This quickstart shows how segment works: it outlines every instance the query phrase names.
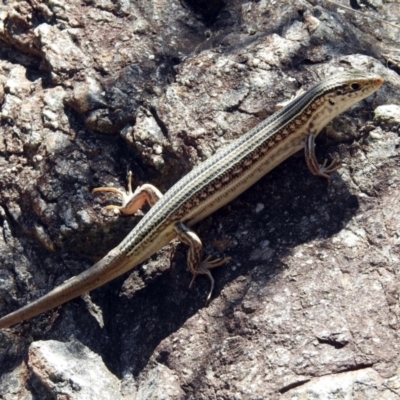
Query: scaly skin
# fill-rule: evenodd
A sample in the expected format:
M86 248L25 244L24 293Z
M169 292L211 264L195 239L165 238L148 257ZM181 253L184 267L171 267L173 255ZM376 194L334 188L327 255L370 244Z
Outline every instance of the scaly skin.
M189 247L188 256L188 266L194 278L198 275L207 275L211 282L211 287L207 300L211 298L214 282L210 270L227 262L229 258L213 260L209 257L201 261L202 245L200 240L190 227L229 202L294 153L305 147L307 164L313 174L328 177L337 167L335 162L328 166L319 166L315 158L314 149L314 139L328 122L351 106L375 92L383 84L383 79L376 75L357 72L347 73L326 79L294 99L285 107L212 156L185 176L163 195L151 185L147 184L140 187L133 193L130 186L127 194L113 188L99 188L94 191L108 191L120 193L124 202L122 206L107 206L128 215L134 213L147 201L152 208L117 247L112 250L101 260L86 271L66 282L39 299L0 319L0 329L13 325L56 307L74 298L101 286L138 265L167 244L176 236Z

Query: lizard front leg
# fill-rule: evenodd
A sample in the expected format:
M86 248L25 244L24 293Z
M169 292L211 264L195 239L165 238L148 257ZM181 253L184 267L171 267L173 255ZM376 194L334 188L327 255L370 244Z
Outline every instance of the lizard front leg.
M321 166L318 161L315 154L315 135L311 132L306 139L305 148L305 158L307 165L309 169L313 175L320 176L329 179L331 174L339 169L341 165L339 160L333 159L329 165L327 165L327 159Z
M193 275L189 288L191 288L195 279L199 275L207 275L211 282L211 286L206 301L208 303L211 297L214 287L214 279L210 271L212 269L220 266L231 260L231 258L219 258L212 260L210 256L201 261L202 249L202 242L195 232L194 232L184 224L181 221L175 224L174 229L179 239L185 244L189 246L187 257L188 268Z
M121 196L122 202L122 206L113 205L109 205L104 208L106 209L114 209L125 215L132 215L142 207L145 202L147 202L151 208L162 196L162 193L154 186L150 184L145 184L138 187L133 193L132 188L132 173L133 172L129 171L128 176L128 188L126 192L120 190L112 187L101 187L93 189L92 193L105 192L110 192L115 193Z

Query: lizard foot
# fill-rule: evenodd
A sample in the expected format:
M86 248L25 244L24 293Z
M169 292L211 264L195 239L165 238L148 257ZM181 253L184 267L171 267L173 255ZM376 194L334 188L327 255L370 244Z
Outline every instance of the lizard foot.
M192 279L190 283L189 288L191 288L195 280L198 275L207 275L211 282L210 290L206 300L206 304L210 301L211 297L214 287L214 279L210 271L210 270L225 264L231 260L231 257L219 258L212 260L211 256L209 256L202 261L194 273Z

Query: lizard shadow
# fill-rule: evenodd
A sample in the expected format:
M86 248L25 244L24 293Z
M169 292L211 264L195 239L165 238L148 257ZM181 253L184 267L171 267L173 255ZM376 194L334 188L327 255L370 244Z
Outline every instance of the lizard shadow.
M216 283L213 298L219 297L224 288L242 277L248 280L256 279L259 285L266 285L271 278L285 269L284 258L298 245L317 239L327 238L337 233L356 212L359 205L356 197L352 195L337 173L329 184L324 179L311 177L304 165L303 157L295 157L282 164L233 202L199 224L194 228L204 243L204 255L231 256L234 260L213 272ZM77 339L102 356L109 369L120 378L128 370L134 375L139 374L147 364L161 342L173 333L178 331L189 319L205 306L204 302L209 288L209 279L198 278L193 289L188 289L191 276L186 267L186 245L179 244L172 259L172 268L165 264L170 254L147 264L151 270L151 263L158 264L157 270L149 275L139 268L134 271L133 282L140 282L133 290L121 289L126 275L108 284L101 290L93 292L93 297L103 310L105 318L105 332L98 331L96 323L87 321L87 316L75 316L82 324ZM222 313L228 316L247 293L244 288ZM94 340L94 330L108 340ZM173 246L163 251L172 254ZM160 363L167 356L160 353Z

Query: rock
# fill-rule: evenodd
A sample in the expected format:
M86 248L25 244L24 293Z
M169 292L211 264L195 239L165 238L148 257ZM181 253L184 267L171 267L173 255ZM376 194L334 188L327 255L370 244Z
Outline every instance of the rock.
M27 364L30 369L33 376L37 381L36 385L41 385L43 391L59 398L63 397L73 400L100 399L98 400L118 399L122 399L120 392L120 382L105 366L100 357L81 344L77 342L64 343L52 340L34 342L30 345Z
M0 397L6 399L102 398L145 399L235 399L315 397L325 398L338 393L357 398L392 398L398 394L399 336L400 197L399 136L400 77L397 59L398 29L370 17L383 18L399 25L400 5L395 2L367 1L357 14L326 1L214 1L147 0L39 1L11 0L0 6L0 234L0 316L15 310L90 267L126 236L147 209L132 217L120 217L102 208L120 201L109 193L92 195L92 188L103 186L125 188L127 171L133 171L134 187L148 181L164 192L188 171L276 111L280 104L327 76L348 70L359 69L380 74L386 79L382 89L338 118L317 142L318 159L340 157L343 166L328 183L309 175L302 153L283 163L240 197L194 227L203 242L205 255L232 257L232 262L214 272L216 287L210 305L205 305L209 282L199 276L192 290L188 289L191 278L186 265L186 246L173 242L129 273L91 293L83 302L80 298L13 328L0 331Z

